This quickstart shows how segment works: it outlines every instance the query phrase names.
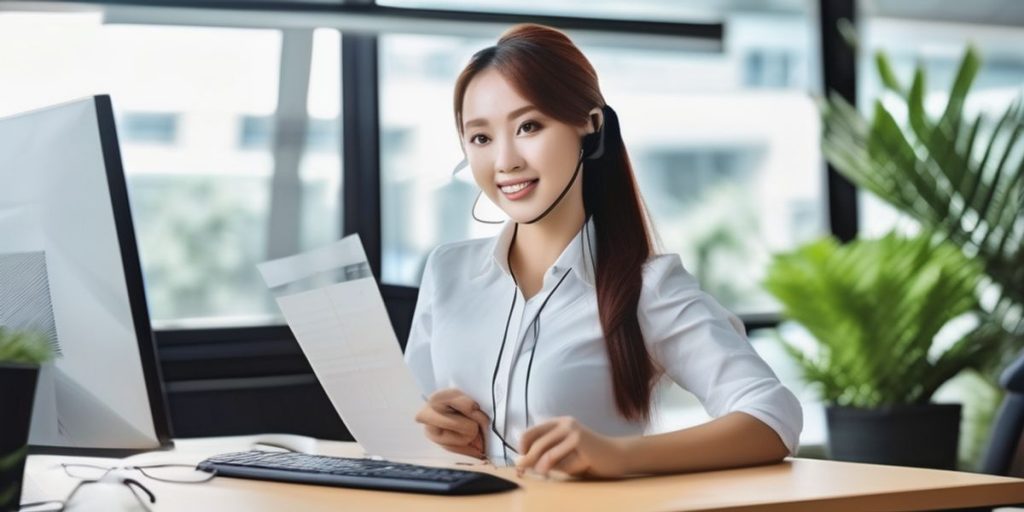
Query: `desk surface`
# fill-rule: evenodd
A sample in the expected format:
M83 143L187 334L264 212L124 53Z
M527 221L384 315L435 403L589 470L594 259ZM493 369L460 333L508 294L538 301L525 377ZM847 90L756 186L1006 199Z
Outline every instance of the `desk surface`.
M782 464L751 468L612 481L547 481L532 477L517 478L511 468L478 468L518 482L522 486L519 490L493 495L458 497L443 497L256 481L218 477L206 484L172 484L143 479L157 497L155 511L216 510L272 511L283 510L322 511L384 510L507 511L560 510L701 511L854 511L913 510L1024 503L1024 480L967 473L789 458ZM80 457L32 455L26 465L28 480L22 502L63 498L76 483L60 469L59 462L87 461ZM213 454L249 449L252 437L177 440L174 451L140 454L122 462L139 465L160 462L195 463ZM339 456L361 456L361 451L355 443L321 441L316 444L318 453ZM116 462L111 459L88 459L92 463Z

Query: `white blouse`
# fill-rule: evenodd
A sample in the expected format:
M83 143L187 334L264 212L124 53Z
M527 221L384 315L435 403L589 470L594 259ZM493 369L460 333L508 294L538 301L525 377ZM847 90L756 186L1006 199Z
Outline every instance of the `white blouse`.
M624 419L616 409L609 363L599 317L590 243L594 240L594 225L590 220L545 274L542 289L525 302L506 264L515 224L508 222L498 236L437 246L427 260L404 358L425 395L444 388L455 387L473 398L487 415L496 421L496 428L510 445L517 448L524 430L556 416L571 416L592 430L610 436L640 435L649 425ZM758 419L776 431L791 454L795 454L803 422L800 403L752 348L740 320L699 288L698 281L683 268L678 254L653 256L644 264L638 310L639 327L656 366L676 383L696 396L712 418L740 410ZM500 439L488 429L485 441L488 457L497 460L506 455ZM529 381L528 419L524 393L532 349L534 353ZM498 369L492 410L492 381L496 365ZM531 325L549 295L537 326ZM509 331L504 351L500 350L506 325Z

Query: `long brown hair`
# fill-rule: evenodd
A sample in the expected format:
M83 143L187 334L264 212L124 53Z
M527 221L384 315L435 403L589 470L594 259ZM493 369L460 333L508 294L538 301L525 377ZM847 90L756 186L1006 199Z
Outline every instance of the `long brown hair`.
M617 409L627 420L649 420L655 368L644 343L637 316L637 310L642 284L642 266L653 252L648 222L614 112L605 109L605 154L597 160L588 160L582 173L584 208L594 221L596 244L596 286L599 314L610 362L613 386ZM534 24L520 24L506 31L495 45L477 52L459 76L455 86L454 101L455 121L461 135L462 104L468 84L481 71L492 68L498 71L519 93L547 115L573 126L584 125L592 108L606 106L593 66L565 34L553 28Z

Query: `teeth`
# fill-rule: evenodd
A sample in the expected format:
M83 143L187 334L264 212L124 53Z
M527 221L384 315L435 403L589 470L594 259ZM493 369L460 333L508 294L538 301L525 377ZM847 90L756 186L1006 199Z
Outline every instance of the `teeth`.
M503 193L510 194L517 192L522 190L533 183L533 181L526 181L528 182L523 182L513 185L500 187L500 189Z

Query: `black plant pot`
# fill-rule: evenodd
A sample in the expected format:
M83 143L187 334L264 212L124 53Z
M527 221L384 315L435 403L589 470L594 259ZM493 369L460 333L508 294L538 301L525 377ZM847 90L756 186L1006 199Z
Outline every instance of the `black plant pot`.
M0 511L16 510L19 506L27 445L35 391L39 370L39 366L8 363L0 363Z
M901 405L872 409L829 406L826 411L829 440L829 455L833 460L956 470L961 414L961 404L926 404L922 405Z

